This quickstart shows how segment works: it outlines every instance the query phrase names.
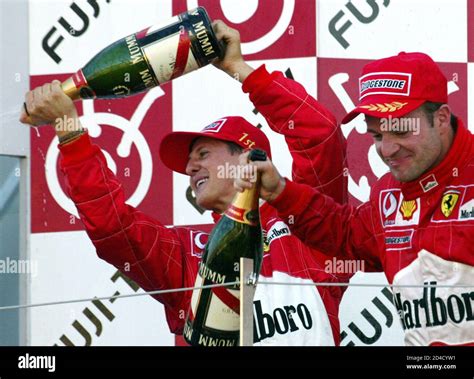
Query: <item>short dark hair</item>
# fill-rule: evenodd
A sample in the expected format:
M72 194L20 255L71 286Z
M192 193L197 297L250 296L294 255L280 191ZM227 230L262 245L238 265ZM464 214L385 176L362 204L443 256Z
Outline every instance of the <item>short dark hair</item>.
M224 141L226 144L228 149L231 154L232 155L239 154L239 155L243 152L243 148L241 146L234 142L228 141Z
M428 101L424 103L423 103L421 107L422 110L426 115L432 127L434 124L434 114L441 106L445 104L446 103L432 102ZM450 122L451 126L455 129L457 126L457 118L452 112Z
M243 148L241 146L234 142L230 141L220 141L223 142L227 145L228 150L231 154L232 155L239 154L239 155L243 152ZM191 143L189 147L189 152L191 152L194 145L199 137L196 137Z

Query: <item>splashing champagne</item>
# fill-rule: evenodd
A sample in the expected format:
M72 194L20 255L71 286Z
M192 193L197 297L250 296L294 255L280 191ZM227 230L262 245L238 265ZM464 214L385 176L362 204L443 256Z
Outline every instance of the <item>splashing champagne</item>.
M239 263L241 257L254 259L254 273L258 277L263 257L263 239L259 216L259 179L252 189L245 190L241 193L237 193L228 209L214 228L206 245L196 280L195 287L199 286L239 281L240 271ZM240 301L239 284L232 287L217 287L209 289L194 290L184 329L184 337L189 344L196 346L239 346ZM254 149L249 156L249 160L266 160L266 154L263 150Z
M62 89L71 99L112 98L124 97L136 94L167 82L185 74L207 65L217 58L223 56L223 47L217 40L206 11L202 6L180 14L165 24L156 25L121 39L110 45L97 54L81 69L61 84Z

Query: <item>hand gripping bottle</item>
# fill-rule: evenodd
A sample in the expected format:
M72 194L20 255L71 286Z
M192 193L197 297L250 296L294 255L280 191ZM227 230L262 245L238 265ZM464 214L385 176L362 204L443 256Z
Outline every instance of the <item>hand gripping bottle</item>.
M204 8L198 7L175 17L165 25L157 25L126 37L108 46L91 59L85 66L62 84L63 91L74 100L81 98L85 99L96 98L116 98L136 94L167 82L210 63L215 59L222 56L223 52L211 26L210 20Z
M239 281L241 257L252 258L254 262L254 273L257 277L260 271L263 255L263 240L259 214L259 178L252 189L248 189L236 194L230 206L213 229L206 246L199 268L195 286L200 287L206 285ZM218 287L198 290L194 290L184 330L184 338L190 344L196 346L239 346L240 301L239 296L240 285L234 285L230 287ZM266 160L266 152L256 149L249 154L249 161Z
M117 41L108 46L91 59L85 66L61 84L63 90L72 100L99 98L115 98L133 95L162 84L207 65L224 54L223 45L217 41L205 8L199 7L180 14L164 25L156 25Z

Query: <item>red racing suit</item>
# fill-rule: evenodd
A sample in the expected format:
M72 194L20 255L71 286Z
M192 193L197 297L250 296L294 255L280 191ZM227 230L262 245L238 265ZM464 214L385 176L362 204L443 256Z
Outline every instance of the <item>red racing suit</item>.
M401 319L406 345L451 345L474 344L474 137L458 119L457 128L453 144L442 162L415 181L404 183L397 182L390 173L383 176L372 189L370 200L357 208L338 204L332 199L305 185L288 181L283 193L272 203L284 220L291 214L295 219L291 229L302 241L326 254L347 259L363 260L367 271L384 271L389 282L395 285L425 285L425 287L393 287L395 304ZM459 285L448 289L446 285Z
M75 203L84 226L97 251L98 256L112 264L137 283L146 291L194 286L202 250L209 236L201 231L183 227L168 228L153 218L126 204L121 184L106 165L106 161L99 147L91 143L89 136L85 134L74 142L59 146L62 155L61 168L65 176L69 195ZM271 128L284 135L293 159L292 177L297 181L303 182L333 197L334 201L345 202L347 195L343 168L345 164L345 142L333 116L308 94L302 86L278 72L269 74L263 65L244 81L243 90L248 93L255 106L266 118ZM334 287L258 285L254 300L254 338L257 345L337 345L339 341L338 308L344 289ZM264 204L261 208L261 222L267 237L260 280L297 283L337 282L342 278L325 271L327 257L305 246L296 238L270 205ZM155 296L165 307L168 324L173 333L181 335L192 292L180 292ZM319 161L331 156L334 167L326 168ZM347 274L342 280L348 280Z

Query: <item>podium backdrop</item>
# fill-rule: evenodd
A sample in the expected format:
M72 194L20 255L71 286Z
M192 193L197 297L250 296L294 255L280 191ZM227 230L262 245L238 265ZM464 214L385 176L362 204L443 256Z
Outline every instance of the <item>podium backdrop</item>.
M167 21L173 15L199 5L204 6L212 19L221 19L241 32L245 57L254 68L265 62L269 70L280 70L304 85L308 91L331 110L339 121L356 101L359 71L366 62L403 51L420 51L430 54L441 66L449 81L450 103L454 112L468 123L474 112L474 83L474 54L474 0L460 0L259 0L236 1L228 0L97 0L53 1L29 0L29 68L31 88L55 79L63 79L80 68L101 49L120 38L154 24ZM83 122L106 155L109 165L123 183L130 204L170 225L208 225L213 223L209 213L202 213L194 204L187 177L172 173L160 163L157 152L161 138L171 130L199 130L213 120L226 115L240 115L261 126L270 138L275 162L285 176L291 175L291 158L282 137L272 132L261 115L257 113L238 83L211 65L144 94L125 99L89 101L77 103ZM29 238L29 258L38 264L37 275L30 277L28 285L29 303L140 292L115 269L98 259L65 192L58 166L57 142L50 127L31 131L31 234ZM142 297L34 308L27 311L27 345L174 345L176 339L168 330L162 306L150 297ZM401 328L387 289L377 288L348 288L340 309L342 345L403 345ZM348 144L350 202L354 205L367 200L371 185L387 170L375 153L370 136L365 135L365 122L359 117L342 128ZM385 283L384 274L357 274L352 281L366 283Z

